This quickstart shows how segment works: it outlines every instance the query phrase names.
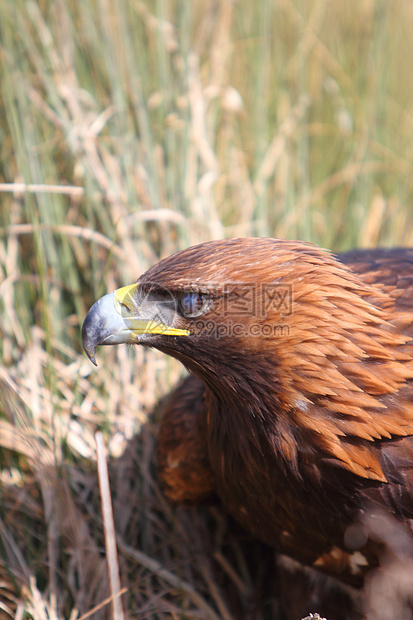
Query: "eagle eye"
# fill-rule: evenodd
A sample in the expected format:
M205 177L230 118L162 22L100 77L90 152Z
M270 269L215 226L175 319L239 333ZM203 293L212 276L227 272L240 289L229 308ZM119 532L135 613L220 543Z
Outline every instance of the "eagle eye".
M210 306L211 299L206 295L201 293L195 292L183 292L179 299L179 307L183 315L187 318L194 318L199 316L205 312Z

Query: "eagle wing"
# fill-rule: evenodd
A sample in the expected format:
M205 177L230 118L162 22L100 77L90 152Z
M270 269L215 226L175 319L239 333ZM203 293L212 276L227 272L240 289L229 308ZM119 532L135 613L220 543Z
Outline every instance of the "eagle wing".
M204 396L205 388L202 382L195 376L189 375L170 395L164 406L158 439L158 449L159 471L165 494L172 502L187 505L204 503L212 498L214 494L214 482L209 461L205 427L207 423Z

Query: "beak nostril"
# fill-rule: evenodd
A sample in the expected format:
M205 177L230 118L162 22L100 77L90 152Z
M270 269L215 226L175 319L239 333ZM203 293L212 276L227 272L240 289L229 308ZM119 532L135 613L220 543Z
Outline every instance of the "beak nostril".
M130 316L129 315L131 314L131 310L129 306L122 302L119 302L120 306L122 310L122 314Z

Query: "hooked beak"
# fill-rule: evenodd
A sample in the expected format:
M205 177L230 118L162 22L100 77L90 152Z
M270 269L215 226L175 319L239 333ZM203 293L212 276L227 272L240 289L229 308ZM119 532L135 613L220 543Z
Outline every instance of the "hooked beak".
M160 322L153 309L154 302L145 301L145 306L138 307L134 297L138 284L133 284L118 289L113 292L102 297L91 307L84 321L82 328L82 341L85 352L93 364L97 366L95 355L96 348L100 345L109 345L126 343L133 344L141 341L141 336L145 334L159 334L173 336L188 336L190 332L184 329L180 329Z

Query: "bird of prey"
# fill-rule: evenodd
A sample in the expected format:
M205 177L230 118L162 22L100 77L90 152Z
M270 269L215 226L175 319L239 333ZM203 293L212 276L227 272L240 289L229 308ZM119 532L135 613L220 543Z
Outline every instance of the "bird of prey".
M132 343L155 348L180 360L191 374L173 393L166 407L159 434L160 472L167 496L174 502L195 504L217 495L226 510L253 536L297 560L354 585L360 585L367 570L377 565L381 548L363 525L363 516L387 513L398 519L411 533L413 510L413 249L355 251L336 256L312 244L268 238L241 238L208 242L189 248L157 263L135 282L99 299L90 310L82 328L83 348L94 363L97 345Z

